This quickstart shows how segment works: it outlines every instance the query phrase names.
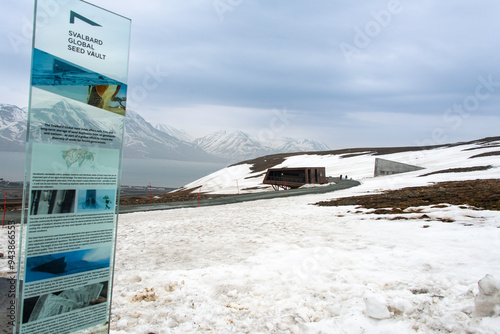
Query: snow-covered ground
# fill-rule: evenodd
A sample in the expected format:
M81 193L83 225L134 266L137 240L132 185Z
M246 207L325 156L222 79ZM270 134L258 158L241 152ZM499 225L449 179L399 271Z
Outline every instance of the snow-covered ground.
M119 217L111 329L112 333L429 333L500 333L500 212L447 205L443 207L420 207L421 212L404 214L409 220L391 220L394 215L376 215L352 206L320 207L311 203L338 197L363 194L439 181L492 178L500 178L499 158L494 156L468 159L473 155L496 150L492 146L464 152L469 145L421 152L418 156L410 157L411 152L389 155L382 158L420 165L427 170L376 178L372 178L374 157L362 156L341 159L337 156L304 156L289 158L283 165L326 166L332 175L345 174L362 182L361 186L332 193L283 198L217 206L125 214ZM249 165L239 165L219 172L193 183L203 185L203 190L226 193L258 184L257 178L247 180ZM416 177L436 170L491 165L491 169L474 172L437 174L423 177ZM478 283L482 282L481 294Z
M368 210L351 207L320 207L310 204L335 197L355 195L440 181L491 178L500 178L499 158L494 156L468 159L473 155L495 150L489 147L468 151L463 149L477 148L472 145L426 151L414 156L426 170L391 176L372 178L374 157L362 156L342 159L334 156L302 156L290 158L281 165L326 166L336 174L346 174L362 181L361 186L332 193L266 200L221 206L127 214L120 217L113 305L112 333L444 333L500 333L500 211L481 211L456 206L436 207L421 207L422 212L405 214L410 220L390 220L394 216L369 214ZM245 179L249 172L249 165L240 165L218 172L191 185L203 184L203 190L226 193L240 188L255 186L256 179ZM436 170L491 165L491 169L477 172L437 174L424 177L416 177ZM407 163L413 152L381 157ZM493 296L479 295L478 282L483 279L483 289ZM420 219L424 213L431 218Z
M317 207L309 204L325 198L321 195L306 196L221 206L122 215L120 221L113 306L112 329L114 333L410 333L500 333L499 309L494 317L479 317L474 314L474 299L478 292L478 281L488 274L500 279L500 213L459 208L455 206L443 208L423 208L431 220L390 221L391 217L367 214L352 207ZM453 218L455 223L442 223L437 218ZM421 213L408 215L416 218Z

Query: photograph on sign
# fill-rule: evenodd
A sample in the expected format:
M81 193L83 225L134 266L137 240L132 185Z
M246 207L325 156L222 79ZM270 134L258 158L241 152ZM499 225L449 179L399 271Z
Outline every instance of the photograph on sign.
M31 322L54 316L99 304L107 302L108 282L95 283L80 287L50 293L35 297L28 298L24 300L24 306L23 323Z
M75 212L75 204L76 190L72 189L68 190L60 190L49 189L45 190L32 190L32 199L30 209L30 215L58 214L59 213L71 213Z
M78 189L78 203L77 212L91 212L113 210L116 194L116 190L112 189Z
M27 262L26 269L27 269L26 278L27 283L41 280L80 273L109 267L111 254L111 245L105 247L101 247L89 249L53 254L37 256L27 258Z
M125 115L126 105L126 96L127 88L125 84L92 71L86 69L37 49L34 49L33 56L32 85L38 88L81 102L122 115Z
M85 102L81 102L55 94L51 92L33 87L32 90L32 98L37 100L32 102L32 106L30 111L31 117L30 140L37 142L60 142L73 143L88 146L96 146L119 149L122 145L122 137L118 136L124 132L124 120L121 114L107 111L90 105Z

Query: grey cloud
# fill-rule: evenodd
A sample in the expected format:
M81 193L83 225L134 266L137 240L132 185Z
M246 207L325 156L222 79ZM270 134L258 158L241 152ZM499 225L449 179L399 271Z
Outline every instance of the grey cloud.
M147 100L140 102L147 117L161 118L160 114L169 115L168 109L214 106L213 113L218 106L261 109L271 114L272 109L287 108L303 116L301 132L319 134L317 124L325 125L320 136L339 140L333 133L339 124L363 140L368 128L379 125L346 117L348 113L365 112L406 113L440 120L448 108L474 94L479 79L492 75L494 80L500 82L500 65L497 59L500 49L500 40L494 37L500 26L497 15L500 10L500 3L492 0L477 2L464 1L440 2L428 0L346 1L266 1L262 0L220 1L231 8L220 15L214 5L218 1L149 1L147 7L142 2L105 0L96 3L133 19L129 85L131 90L140 85L149 67L158 67L170 73L157 88L148 92ZM498 98L492 93L470 116L496 115L498 108ZM432 130L424 121L418 131L413 131L410 124L400 123L398 136L406 134L406 142L411 143L415 137ZM255 116L239 114L239 117L257 117L247 122L253 126L265 124L267 113L263 112ZM349 62L341 43L354 47L356 51ZM17 62L11 51L3 49L0 53L13 64ZM479 131L462 128L465 136ZM10 5L19 13L19 5ZM3 64L2 73L6 73L7 65ZM392 8L395 13L384 17ZM0 96L8 104L8 96ZM241 118L233 123L241 125Z

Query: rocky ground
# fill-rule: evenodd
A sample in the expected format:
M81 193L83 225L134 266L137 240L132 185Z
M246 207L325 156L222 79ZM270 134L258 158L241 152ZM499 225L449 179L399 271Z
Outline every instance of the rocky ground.
M500 210L500 179L486 179L482 180L453 181L445 182L440 182L430 186L412 187L395 190L386 191L379 194L349 197L341 198L317 203L317 205L326 206L355 205L366 208L379 209L374 213L399 213L410 207L437 205L445 203L456 205L464 205L474 207L483 210Z

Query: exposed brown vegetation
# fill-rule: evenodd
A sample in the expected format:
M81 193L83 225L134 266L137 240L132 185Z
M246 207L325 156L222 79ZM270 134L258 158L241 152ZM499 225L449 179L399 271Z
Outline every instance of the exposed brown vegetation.
M500 155L500 151L494 151L492 152L488 152L472 156L469 158L477 158L482 157L495 156Z
M135 195L129 196L125 195L120 197L120 205L148 204L151 202L154 203L160 203L177 202L201 199L200 200L221 197L230 196L232 195L220 195L200 193L196 192L193 193L191 192L197 189L188 189L172 193L152 194L151 198L149 194Z
M487 166L480 166L464 168L455 168L437 171L421 175L419 176L422 177L436 174L447 173L456 173L467 172L480 171L487 170L493 168L492 164Z
M390 213L397 214L410 207L426 206L444 203L456 205L466 205L487 210L500 210L500 179L486 179L484 180L452 181L442 182L429 186L402 188L404 189L386 191L380 194L349 197L320 202L315 204L322 206L331 206L352 205L361 206L365 208L379 209L385 211L375 213Z

